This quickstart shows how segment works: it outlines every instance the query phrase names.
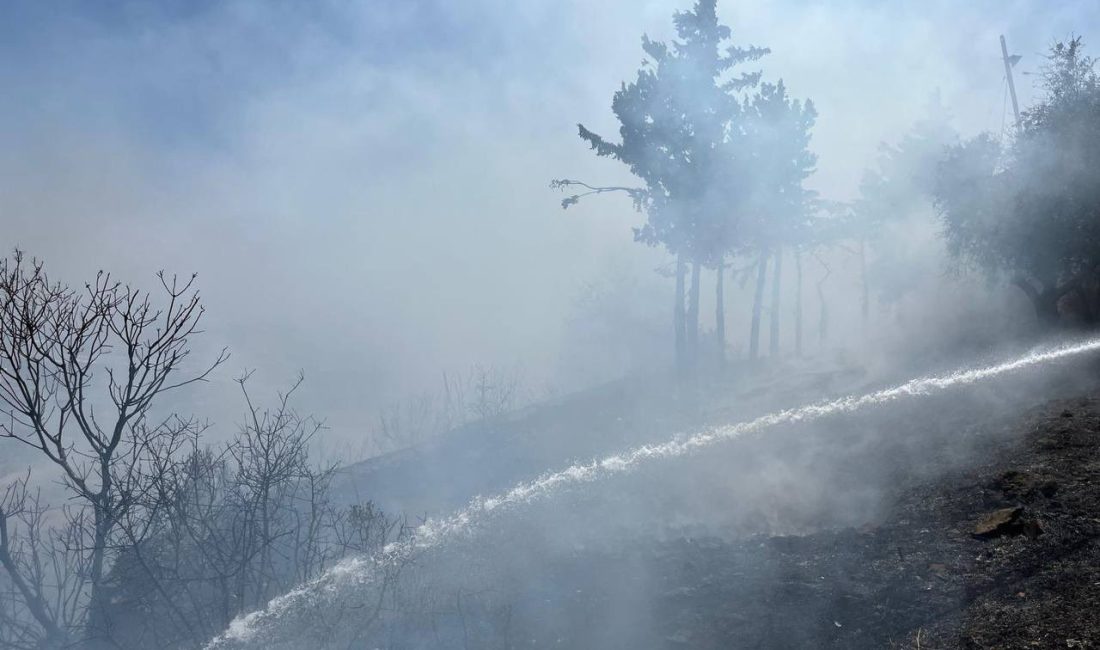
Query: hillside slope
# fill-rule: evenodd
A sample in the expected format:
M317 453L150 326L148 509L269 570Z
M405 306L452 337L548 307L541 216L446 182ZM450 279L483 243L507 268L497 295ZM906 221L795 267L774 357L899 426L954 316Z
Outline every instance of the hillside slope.
M564 648L933 648L1088 647L1099 642L1095 606L1100 603L1100 378L1097 358L1081 357L920 397L910 397L764 430L684 456L660 459L602 481L571 485L473 521L440 544L426 545L404 569L381 619L360 622L355 609L385 595L385 583L353 583L344 597L352 616L336 625L314 608L326 608L324 598L278 622L279 647L306 648L319 627L395 649L495 647ZM496 438L474 432L474 471L455 460L456 492L439 496L436 509L481 481L487 490L526 469L500 462L523 456L507 448L558 451L540 435L565 429L585 413L568 400L517 420L530 428L501 428ZM388 476L390 498L400 502L403 492L428 498L439 485L418 463L428 458L439 467L463 449L459 438L359 467L366 478ZM718 422L737 422L772 402L821 389L786 372L742 386L736 403L714 402L697 411ZM615 423L634 397L626 390L618 404L602 398L587 402ZM569 441L594 447L614 441L607 431L592 427ZM676 423L671 407L665 420L653 419L649 435Z
M628 647L665 648L1100 648L1100 439L1100 397L1093 396L1052 401L1028 413L1007 431L992 426L961 431L984 456L979 463L903 490L876 521L857 527L825 528L807 535L754 536L738 541L712 537L639 542L629 547L557 558L541 581L559 584L556 600L560 629L570 629L581 644L603 638L591 612L614 611L607 603L622 600L622 585L645 575L643 590L653 595L631 605L646 613L615 632L617 641L632 633Z
M415 516L445 512L463 506L474 496L491 494L570 463L614 453L641 444L665 440L678 433L696 430L706 425L750 418L801 401L845 394L863 389L869 383L864 369L844 363L783 364L750 373L746 367L733 367L721 378L711 378L696 390L687 391L665 378L649 376L621 380L565 396L489 421L475 422L439 436L423 444L353 464L341 470L335 492L345 501L371 500L388 512Z

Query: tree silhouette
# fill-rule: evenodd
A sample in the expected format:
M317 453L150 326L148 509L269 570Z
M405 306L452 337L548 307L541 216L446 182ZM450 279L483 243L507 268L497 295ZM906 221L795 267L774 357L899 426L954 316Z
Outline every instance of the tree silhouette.
M1044 73L1045 97L1025 113L1016 141L1003 153L994 138L983 135L953 149L942 167L937 192L949 253L960 263L982 269L991 276L1008 279L1027 295L1040 322L1051 324L1069 319L1093 326L1100 320L1100 80L1094 70L1094 60L1084 54L1080 38L1052 47Z
M747 107L748 138L753 156L752 173L745 176L750 182L746 211L749 221L743 225L742 250L759 258L750 333L750 358L755 359L759 353L760 322L768 261L773 259L772 306L770 312L770 346L773 357L779 353L779 303L783 246L795 246L807 237L808 218L813 213L816 194L803 188L803 183L815 170L816 157L809 149L810 133L817 115L811 100L803 102L789 97L784 83L781 79L777 84L763 83Z
M639 188L601 188L586 186L587 192L567 198L562 205L567 207L586 194L618 190L631 194L637 208L645 212L647 221L633 232L636 240L651 246L664 246L676 259L676 297L674 315L677 366L685 370L695 365L698 347L700 274L702 266L720 266L733 244L742 210L737 205L748 193L746 178L752 162L748 151L743 106L736 94L759 84L760 72L732 73L734 67L759 59L769 51L765 48L728 46L731 30L717 21L716 0L697 0L692 10L673 15L678 38L670 43L654 41L643 35L642 44L647 57L635 80L615 93L611 107L620 124L619 141L614 143L578 124L579 134L599 156L613 158L625 164L645 185ZM691 285L688 293L686 275L691 267ZM557 181L558 185L580 184L575 181Z
M959 136L951 124L951 117L937 92L930 95L925 114L896 144L881 144L875 167L866 172L860 185L860 196L854 203L850 214L851 238L856 241L861 258L862 284L861 309L866 322L872 293L885 302L896 301L915 289L931 273L935 273L940 260L913 244L914 230L930 231L936 225L937 217L934 206L936 184L940 166L949 148L958 144ZM875 278L875 288L870 287L869 276Z

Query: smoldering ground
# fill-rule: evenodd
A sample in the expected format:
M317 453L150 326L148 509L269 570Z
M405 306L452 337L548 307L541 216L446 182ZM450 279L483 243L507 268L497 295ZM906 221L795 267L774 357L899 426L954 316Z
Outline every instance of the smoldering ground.
M1095 384L1096 355L1079 353L1051 368L1033 369L898 402L871 403L865 410L828 415L808 423L769 427L696 454L640 465L636 472L598 482L581 481L519 499L515 506L483 511L480 506L440 527L429 522L420 550L399 555L405 577L383 571L395 565L353 564L277 603L254 620L244 620L219 647L283 644L287 648L304 647L319 638L407 647L451 647L513 645L592 647L630 642L634 647L667 647L670 621L660 615L669 595L651 573L670 570L660 552L662 540L763 538L874 525L898 495L915 486L1008 452L1017 441L1011 425L1023 413L1055 395L1087 393ZM746 559L738 575L748 591L737 598L767 598L773 564ZM807 610L804 621L787 621L790 635L808 634L821 615ZM785 646L784 636L745 623L745 638L764 633L773 645ZM737 586L726 585L724 599L738 593ZM738 410L751 413L751 400L743 401ZM403 593L402 580L414 586Z

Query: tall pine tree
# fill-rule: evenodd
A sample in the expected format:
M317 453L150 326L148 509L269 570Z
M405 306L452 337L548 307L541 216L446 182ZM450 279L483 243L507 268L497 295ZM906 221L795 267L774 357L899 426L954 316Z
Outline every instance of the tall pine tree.
M732 73L735 67L761 58L768 52L767 48L729 46L730 28L717 22L716 0L697 0L692 10L673 15L678 38L666 44L643 37L643 48L648 57L632 83L624 85L614 96L612 108L620 123L620 142L612 142L580 125L579 134L599 156L614 158L629 166L632 173L644 182L644 191L637 197L647 216L646 224L635 230L635 240L654 246L664 246L676 259L676 290L674 325L678 366L684 370L694 366L698 352L700 273L701 266L718 266L732 247L742 212L737 206L749 192L748 174L753 162L747 147L747 131L742 123L746 114L737 93L758 86L760 72Z

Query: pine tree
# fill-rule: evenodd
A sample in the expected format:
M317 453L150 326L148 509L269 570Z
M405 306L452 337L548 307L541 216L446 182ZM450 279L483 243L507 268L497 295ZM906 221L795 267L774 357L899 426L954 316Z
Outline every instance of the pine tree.
M767 48L728 46L731 30L717 21L716 0L697 0L692 10L673 15L678 38L667 44L643 37L643 49L648 56L635 80L616 91L611 108L620 122L620 142L612 142L578 124L580 135L598 155L622 161L644 183L638 203L646 212L646 223L634 231L636 240L652 246L664 246L676 259L676 295L674 317L678 366L685 369L693 367L697 355L700 267L719 267L733 243L741 213L736 204L747 194L747 173L752 163L747 152L743 107L737 93L758 85L760 72L731 73L735 67L761 58L768 52ZM690 268L691 286L685 280Z
M746 207L751 220L743 225L742 245L759 256L757 287L755 292L750 333L750 358L755 359L759 352L760 319L763 308L764 286L768 260L772 261L772 303L770 311L770 354L775 357L779 352L780 289L783 248L797 245L806 237L805 228L815 202L815 194L804 187L804 181L815 171L816 157L809 149L812 128L818 116L812 102L793 99L788 95L784 82L780 80L777 84L763 83L747 108L748 141L754 154L751 192Z

